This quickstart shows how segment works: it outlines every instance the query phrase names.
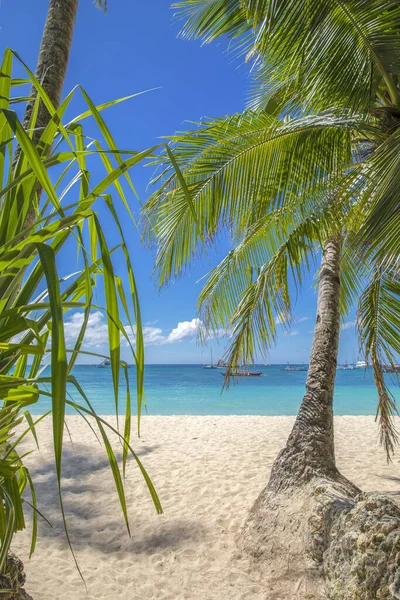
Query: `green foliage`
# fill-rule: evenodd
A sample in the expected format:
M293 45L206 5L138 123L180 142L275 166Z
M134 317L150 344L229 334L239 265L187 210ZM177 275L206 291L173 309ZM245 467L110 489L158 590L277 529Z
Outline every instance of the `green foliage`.
M0 349L0 572L3 567L14 532L25 527L24 501L33 507L32 553L37 537L37 502L32 480L18 451L20 441L30 432L38 443L35 426L43 417L34 421L28 409L43 396L51 397L52 408L49 414L53 424L54 453L61 507L67 536L68 529L63 510L61 483L65 410L67 403L86 419L90 417L99 430L111 468L124 519L129 530L123 475L129 455L133 456L143 474L157 511L162 509L153 485L131 446L131 404L127 366L120 358L121 337L128 341L137 372L137 392L139 417L143 398L144 350L138 294L131 263L115 202L108 191L113 187L122 203L122 208L131 215L120 180L124 177L130 188L134 189L128 173L128 169L151 155L154 149L138 152L119 152L100 112L120 100L96 107L82 88L77 88L66 97L59 108L55 110L45 92L32 73L12 51L6 49L1 67L0 95ZM120 369L124 369L127 392L124 433L120 433L99 417L71 371L82 348L95 290L103 282L105 295L104 311L107 317L109 349L113 379L116 412L119 413L118 396ZM28 82L37 90L37 98L29 128L26 132L11 107L14 102L11 92L13 88ZM73 242L82 258L83 269L61 279L57 267L57 259L67 245L70 254ZM74 348L67 347L64 332L64 317L67 310L84 310L84 319ZM107 227L113 222L120 237L119 246L110 249L96 208L101 202L108 211ZM32 138L39 100L44 103L51 116L50 122L42 132L37 146L33 145ZM73 97L80 90L89 110L64 125L63 119ZM86 139L81 122L91 115L97 124L100 140ZM116 256L125 266L130 288L126 291L113 271ZM87 162L98 157L105 168L105 176L94 182ZM118 463L108 435L110 431L120 439L124 450L122 464ZM27 81L13 79L13 62L16 56L27 72ZM80 403L67 400L67 384L74 386L81 398ZM41 363L46 356L50 357L51 374L47 377ZM21 149L16 165L12 165L16 143ZM124 322L131 324L134 342L126 333ZM31 489L31 503L25 499L24 491ZM34 207L33 224L26 217ZM19 438L15 439L14 434L17 425Z
M291 81L304 108L316 110L322 110L332 107L346 107L355 110L362 109L375 103L376 94L381 94L393 104L399 104L400 96L395 83L400 74L400 8L396 0L281 0L277 2L273 0L183 0L174 5L185 22L181 32L184 37L199 37L208 42L225 35L236 40L236 47L245 52L248 59L254 60L258 68L261 83L267 89L276 82Z
M382 364L394 364L397 355L400 351L400 283L398 274L381 266L373 272L369 282L359 299L358 322L358 327L367 358L371 358L374 368L375 380L379 394L379 401L377 414L380 418L381 432L381 441L384 445L388 456L394 452L394 444L398 442L398 436L390 416L397 411L395 399L385 384L380 366Z
M400 213L398 209L400 138L400 9L397 2L378 0L323 1L295 0L183 0L174 5L184 22L181 34L187 38L197 37L209 42L223 36L233 41L232 47L254 62L251 111L198 124L198 128L169 138L197 215L196 223L183 200L184 191L165 153L158 161L164 168L154 180L158 188L145 207L150 233L157 238L156 268L161 286L182 273L205 247L198 244L203 235L207 245L215 244L219 230L226 228L231 235L232 250L209 275L199 299L199 311L204 324L204 336L222 329L231 333L227 357L231 364L253 361L256 353L265 353L276 338L276 322L283 314L290 323L292 301L289 292L289 280L300 289L305 271L315 271L314 259L323 241L339 233L343 240L341 306L343 316L359 302L359 330L362 353L372 360L379 398L378 412L382 439L389 457L397 439L391 418L396 408L382 375L382 362L393 364L400 350L400 324L395 314L400 248ZM371 302L370 280L376 282L377 273L384 289L391 285L391 294L380 294L380 302Z
M232 365L254 361L256 353L265 353L276 338L276 321L282 315L291 318L290 278L300 288L305 272L316 268L314 259L322 241L339 232L345 219L354 219L354 205L345 194L338 192L344 173L352 170L355 149L352 145L352 132L372 127L362 118L353 119L343 114L328 113L282 120L263 111L249 112L208 122L197 129L172 137L173 153L184 177L197 215L197 224L184 200L184 193L167 155L162 155L157 162L166 166L154 181L160 186L147 203L145 209L150 234L157 238L156 264L160 285L181 274L194 257L203 251L204 247L198 244L202 231L207 245L215 243L222 228L228 229L232 242L232 250L209 275L199 298L199 312L204 324L203 337L217 333L222 329L230 332L230 342L226 358Z
M203 232L208 244L213 241L221 227L226 225L235 240L241 239L255 223L266 216L269 211L293 204L304 213L314 200L304 191L321 186L321 181L329 175L332 181L343 172L344 167L351 165L352 157L350 139L351 128L356 124L346 116L327 113L319 116L283 121L264 112L249 112L208 122L197 129L171 137L175 159L184 176L197 217L195 222L180 181L167 155L163 155L158 162L168 164L153 181L162 184L146 205L146 215L152 231L157 236L158 246L156 265L159 270L159 278L161 286L173 275L179 275L199 248L198 243Z

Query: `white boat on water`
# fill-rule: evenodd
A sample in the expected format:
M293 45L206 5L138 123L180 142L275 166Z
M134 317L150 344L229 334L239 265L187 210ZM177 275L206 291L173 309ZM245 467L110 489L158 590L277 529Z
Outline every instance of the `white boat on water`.
M341 364L337 365L337 370L353 370L357 367L356 366L355 364L349 364L348 365L347 360L345 364Z
M355 363L351 363L349 364L346 362L345 364L341 364L337 366L337 370L348 370L361 369L365 369L371 366L365 361L359 360Z
M368 368L370 365L365 361L360 361L360 360L356 362L355 368L362 369Z

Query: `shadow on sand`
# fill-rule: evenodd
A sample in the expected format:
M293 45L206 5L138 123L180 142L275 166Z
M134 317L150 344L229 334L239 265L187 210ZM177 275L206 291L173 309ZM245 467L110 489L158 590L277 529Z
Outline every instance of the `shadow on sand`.
M62 487L69 535L74 548L91 547L105 554L120 552L131 554L153 554L167 549L176 550L187 541L199 541L205 537L205 531L194 521L179 518L167 521L162 516L154 520L155 509L144 495L136 492L137 477L129 477L126 487L128 511L130 516L130 525L131 537L129 537L110 472L108 460L103 449L104 454L98 456L88 455L83 445L75 444L74 448L65 446L63 458ZM56 479L53 460L38 463L30 470L35 486L39 509L52 525L53 529L39 518L39 536L53 542L58 547L69 551L61 519ZM152 453L158 446L144 446L136 453L141 456ZM135 504L146 502L146 508L140 507L141 517L135 517ZM110 487L106 504L104 500L104 486Z

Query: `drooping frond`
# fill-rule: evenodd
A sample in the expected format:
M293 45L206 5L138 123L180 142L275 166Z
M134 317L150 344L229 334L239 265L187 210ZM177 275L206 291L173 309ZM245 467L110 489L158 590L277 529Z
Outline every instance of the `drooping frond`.
M320 241L333 231L332 224L332 214L338 215L329 198L312 208L310 203L309 210L302 211L300 206L286 206L270 213L250 228L249 233L225 258L211 273L199 297L199 312L207 333L216 332L222 328L230 332L230 339L227 360L232 364L249 363L254 360L256 353L265 354L275 339L277 321L285 314L288 320L291 313L291 300L289 292L289 282L294 283L297 288L301 287L304 273L309 272L314 264L314 256Z
M370 258L379 254L379 260L389 268L398 269L400 252L400 219L398 193L400 186L400 129L397 129L382 142L354 175L362 184L360 192L361 201L367 208L364 221L361 225L357 239L359 245L363 247L366 257Z
M309 252L334 231L334 225L342 222L344 206L326 195L327 182L321 182L321 193L314 196L307 195L303 198L289 199L283 206L271 211L250 226L245 236L240 241L233 240L233 248L216 268L212 270L199 297L199 307L200 315L207 328L216 333L221 327L230 328L232 324L230 321L245 291L268 263L285 248L287 254L289 270L294 284L301 286L302 272L310 270ZM287 280L284 287L288 286Z
M221 35L236 37L245 31L252 31L253 35L244 41L248 47L248 57L258 61L260 70L267 75L269 81L282 81L295 79L304 104L311 108L320 110L333 106L343 106L355 109L372 105L378 92L387 104L399 104L400 96L395 82L400 73L400 8L397 1L389 0L382 5L382 0L318 0L311 2L307 0L244 0L240 2L236 0L208 0L198 1L188 0L176 4L186 22L182 32L188 37L201 37L209 41Z
M205 42L210 42L222 35L229 35L233 37L237 37L249 29L251 29L251 23L247 22L245 9L241 0L185 0L187 1L173 3L172 7L177 9L177 15L186 21L180 33L183 38L203 38Z
M97 8L103 9L105 12L107 9L107 0L94 0L94 2Z
M341 282L340 291L341 295L340 302L340 312L342 318L346 317L354 308L358 303L360 296L364 289L370 275L370 270L364 260L363 254L360 250L358 243L354 244L354 236L353 232L346 230L346 222L349 218L349 214L346 214L342 221L345 233L342 246L341 267Z
M392 416L397 413L395 400L386 383L382 371L385 365L394 366L396 355L400 354L400 281L398 275L394 272L377 266L368 284L360 298L357 319L361 348L367 360L372 359L374 375L379 397L377 416L379 422L381 439L389 459L394 450L394 446L398 441L398 435L394 426Z
M172 137L173 150L191 196L199 223L195 223L179 180L173 172L167 157L161 156L159 163L168 165L154 181L160 186L144 207L151 231L158 241L157 265L161 285L166 283L169 277L179 275L197 251L201 251L200 233L208 243L213 242L222 225L227 225L234 238L243 236L250 225L291 199L299 200L312 196L312 191L329 173L331 185L351 164L351 130L358 125L358 120L332 113L282 121L263 112L259 113L249 112L209 122L195 130Z

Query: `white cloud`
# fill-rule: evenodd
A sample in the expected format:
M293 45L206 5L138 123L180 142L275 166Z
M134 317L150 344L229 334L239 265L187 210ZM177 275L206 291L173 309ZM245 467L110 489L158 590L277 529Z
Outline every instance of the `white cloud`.
M349 329L355 326L356 325L356 321L348 321L350 322L346 322L341 325L341 330L344 330Z
M166 343L172 343L180 341L185 338L195 336L198 332L201 322L199 318L194 318L190 321L179 322L176 328L173 329L168 336Z
M299 334L300 333L296 330L292 330L294 331L289 331L285 333L284 334L284 335L289 336L295 336Z
M107 324L104 320L104 316L99 310L90 314L84 340L85 347L96 348L100 347L107 343L108 337L108 331ZM75 342L77 338L84 320L84 313L77 312L72 316L70 320L65 322L65 336L67 345L72 346Z
M229 337L229 339L232 335L232 330L230 329L219 328L213 335L211 335L209 339L219 339L223 337Z
M143 335L145 346L152 346L177 343L187 338L192 338L197 335L201 322L199 318L195 318L190 321L179 322L177 326L169 334L165 333L162 328L151 326L147 322L143 329ZM88 349L104 347L108 344L108 329L105 315L99 311L91 313L88 322L84 339L84 347ZM84 312L76 312L69 320L65 322L65 334L67 345L71 348L74 344L80 331L84 318ZM125 326L126 332L130 340L134 343L135 339L135 332L132 332L129 326ZM128 346L127 341L122 335L121 346Z
M165 342L165 337L162 332L161 328L147 326L143 328L143 337L145 345L151 346L152 345L159 345Z
M304 322L310 319L308 318L310 317L305 316L303 317L300 318L300 320L299 318L297 322L300 323Z

